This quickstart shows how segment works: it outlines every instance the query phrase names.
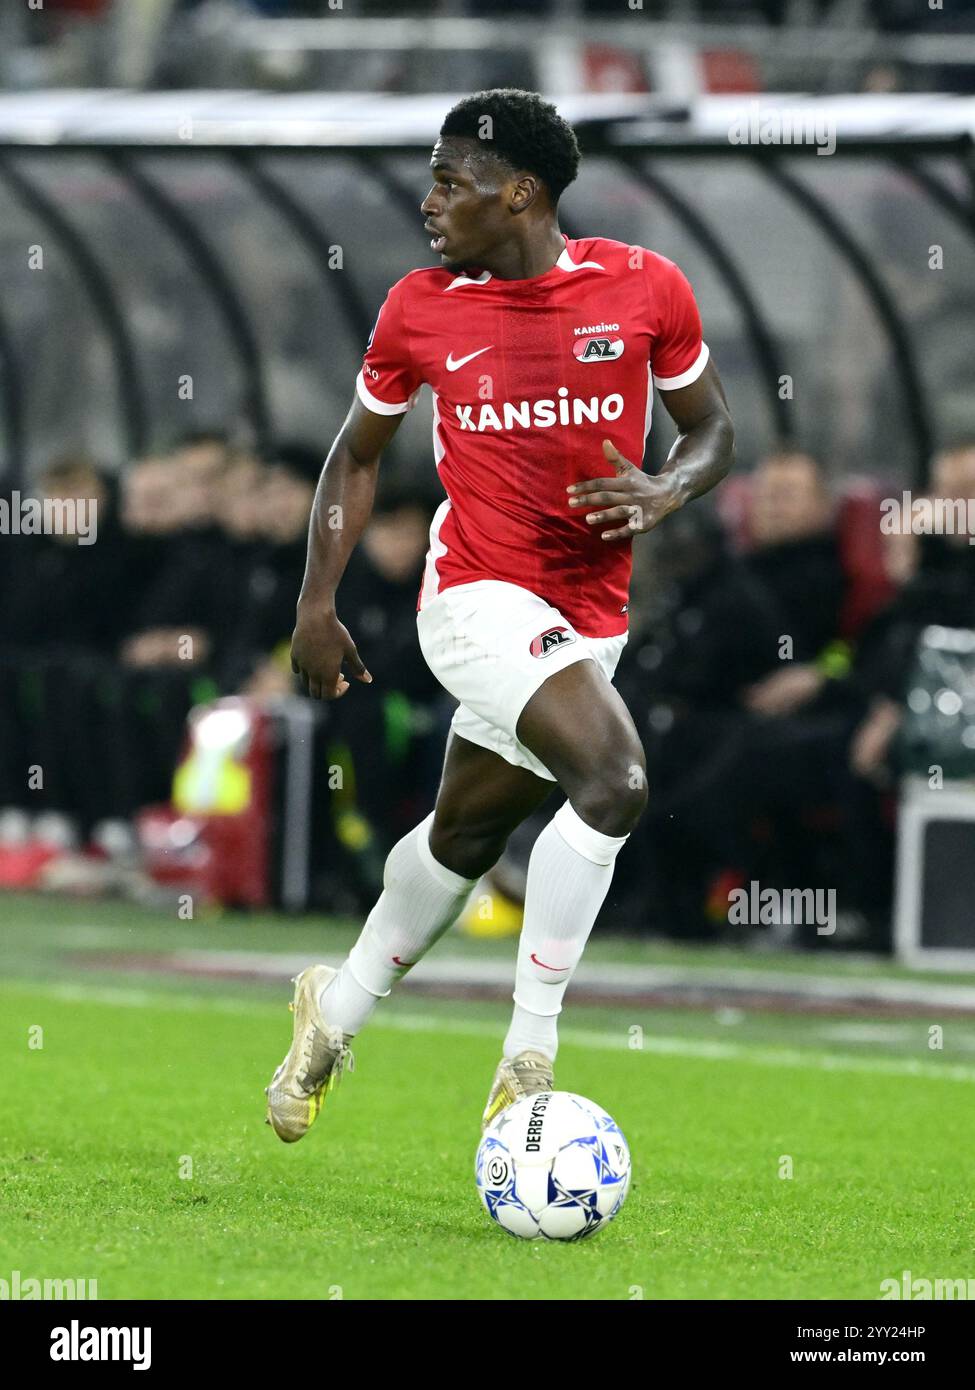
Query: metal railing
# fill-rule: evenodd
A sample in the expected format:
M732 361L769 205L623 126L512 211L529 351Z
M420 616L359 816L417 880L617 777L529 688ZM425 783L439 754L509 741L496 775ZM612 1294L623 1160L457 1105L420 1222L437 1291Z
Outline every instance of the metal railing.
M327 147L184 142L142 129L139 139L93 139L93 115L71 132L50 123L44 143L5 136L0 108L0 246L7 268L0 282L0 432L7 474L17 482L59 437L74 438L92 422L82 411L113 420L97 438L113 437L117 464L165 441L177 428L171 380L161 385L158 319L165 318L173 354L223 354L228 370L211 372L210 397L193 408L237 421L260 447L294 432L294 399L300 394L315 434L327 442L351 396L352 377L386 285L427 257L419 212L428 142L419 135L350 143L333 127ZM864 417L835 454L840 467L890 468L921 481L951 402L927 365L925 344L940 324L919 318L898 290L900 269L884 244L885 226L869 227L873 198L880 209L893 180L929 243L953 247L945 333L975 278L975 191L971 135L964 129L842 138L830 160L819 160L814 148L730 144L705 127L689 138L664 121L652 141L640 121L588 120L577 126L587 155L582 182L563 199L562 226L569 236L607 235L662 248L715 290L701 304L724 346L717 359L748 405L744 433L755 449L792 439L814 444L829 439L831 392ZM745 219L751 209L728 204L728 189L739 181L774 232L760 253L728 223L728 210ZM112 371L70 407L56 381L77 375L85 361L106 351ZM17 220L47 247L58 276L11 274L13 260L27 252ZM846 381L866 351L876 356L876 401L860 402ZM872 318L865 328L859 308L835 327L816 297L836 299L836 278ZM272 323L280 296L261 301L262 279L282 274L294 305L283 327ZM784 239L793 239L796 275L792 289L768 280L769 255L788 263L794 252ZM288 362L321 382L318 400L290 388ZM175 309L151 282L165 250ZM241 246L258 237L273 244L273 260L266 267ZM69 322L65 286L73 280L87 301ZM815 409L782 390L782 381L798 376ZM869 182L865 207L846 207L843 189L862 195ZM291 349L282 340L297 333L308 346ZM830 356L815 344L835 331Z

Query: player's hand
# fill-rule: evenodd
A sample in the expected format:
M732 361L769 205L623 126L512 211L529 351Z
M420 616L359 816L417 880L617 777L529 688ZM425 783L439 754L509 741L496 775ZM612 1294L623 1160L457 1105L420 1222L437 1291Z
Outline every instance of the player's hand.
M608 523L625 523L601 532L602 539L606 541L630 538L634 535L649 532L664 518L682 505L676 481L667 475L655 476L646 474L621 455L609 440L604 440L602 446L605 459L615 468L615 476L587 480L568 487L569 505L574 511L583 508L600 508L586 512L586 523L593 526Z
M329 700L342 697L351 684L341 670L344 663L351 677L364 683L371 683L372 678L358 654L354 641L333 610L317 608L307 611L299 607L297 622L292 639L291 662L293 672L299 676L307 692L312 698Z

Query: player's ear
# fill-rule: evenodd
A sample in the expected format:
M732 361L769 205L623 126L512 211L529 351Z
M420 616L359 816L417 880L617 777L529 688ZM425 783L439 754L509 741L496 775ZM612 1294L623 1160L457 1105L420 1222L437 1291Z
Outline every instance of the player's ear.
M510 200L510 206L513 213L521 213L531 206L538 196L540 184L534 175L526 173L517 179L513 185Z

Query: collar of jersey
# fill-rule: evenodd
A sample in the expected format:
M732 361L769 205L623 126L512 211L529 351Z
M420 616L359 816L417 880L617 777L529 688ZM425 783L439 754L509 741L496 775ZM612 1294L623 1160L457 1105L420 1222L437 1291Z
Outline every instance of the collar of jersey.
M551 279L559 278L561 273L568 273L583 269L606 269L601 264L594 261L575 262L571 259L568 248L568 239L563 233L563 239L566 244L556 262L549 270L538 276L525 279L498 281L502 285L524 286L545 284ZM486 284L494 278L491 273L485 270L480 276L472 277L461 275L454 278L445 288L445 292L458 287L480 285Z

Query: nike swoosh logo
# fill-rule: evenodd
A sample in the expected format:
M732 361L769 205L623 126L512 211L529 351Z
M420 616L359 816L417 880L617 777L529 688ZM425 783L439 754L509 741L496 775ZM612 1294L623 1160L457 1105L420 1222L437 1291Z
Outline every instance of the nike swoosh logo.
M491 350L494 345L489 345L470 354L462 358L455 360L452 354L449 354L446 360L446 370L453 373L464 365L485 352Z
M553 967L539 960L533 952L530 957L531 961L542 968L558 973L564 973L569 967Z
M416 962L403 962L398 956L394 955L392 958L393 963L402 968L410 968L416 964Z

